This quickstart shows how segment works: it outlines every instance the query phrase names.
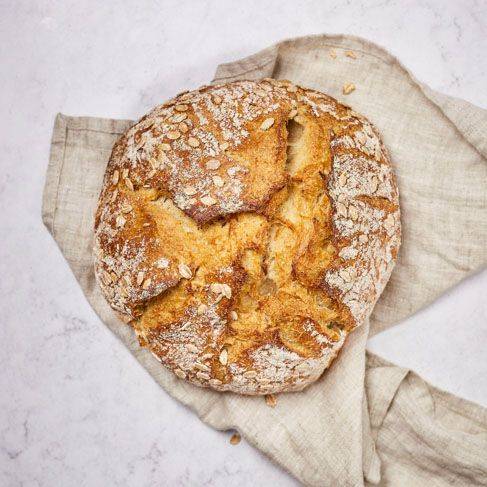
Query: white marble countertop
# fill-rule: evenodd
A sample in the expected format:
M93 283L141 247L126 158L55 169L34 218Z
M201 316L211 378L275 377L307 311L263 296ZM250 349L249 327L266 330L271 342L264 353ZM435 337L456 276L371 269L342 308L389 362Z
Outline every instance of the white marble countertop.
M40 205L53 121L56 113L126 118L137 118L157 103L185 89L198 86L210 80L217 64L246 56L284 38L313 33L348 33L363 36L388 48L421 80L439 90L487 108L487 5L482 1L326 1L178 1L96 2L92 0L59 2L22 0L0 2L0 129L1 137L0 206L0 307L2 316L0 334L0 486L90 486L129 485L207 486L296 485L295 481L244 442L232 447L228 442L229 434L213 431L161 390L115 337L103 326L90 308L56 246L41 222ZM435 385L487 406L487 303L485 297L487 278L486 270L461 284L415 317L370 341L370 349L394 362L413 368Z

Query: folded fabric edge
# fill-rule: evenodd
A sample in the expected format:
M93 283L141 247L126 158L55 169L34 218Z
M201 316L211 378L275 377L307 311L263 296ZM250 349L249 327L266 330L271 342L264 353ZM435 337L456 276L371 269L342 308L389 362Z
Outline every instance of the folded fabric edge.
M375 439L372 433L371 427L370 416L367 397L367 390L364 388L362 407L362 469L365 480L374 485L378 484L381 479L381 461L375 447Z
M41 210L42 220L49 232L54 236L53 229L56 208L57 194L62 166L66 138L67 122L66 118L63 114L58 113L55 118L53 126L53 131L51 139L51 146L42 199L42 206Z
M219 65L216 70L212 84L229 82L238 79L259 79L263 77L272 76L277 58L279 48L279 44L276 44L235 62L224 63Z
M413 80L416 82L426 96L441 108L442 112L456 127L464 138L469 141L472 146L483 158L487 164L487 139L486 135L487 119L487 110L476 106L469 102L460 98L447 95L431 89L426 85L416 80L412 74L408 72Z
M402 380L399 380L395 389L396 392L405 378L409 375L416 377L427 385L431 395L436 399L440 401L451 410L461 414L475 422L481 425L487 429L487 409L476 403L455 395L449 392L430 384L419 374L413 370L401 367L369 351L366 351L366 373L378 368L389 368L396 371L402 376ZM390 396L389 402L392 403L395 393L394 391Z
M117 134L121 135L134 123L132 120L77 116L68 116L58 112L54 120L49 159L46 172L44 188L42 198L41 211L42 221L50 233L55 237L55 219L58 191L60 180L63 170L65 149L67 141L68 130L89 130Z

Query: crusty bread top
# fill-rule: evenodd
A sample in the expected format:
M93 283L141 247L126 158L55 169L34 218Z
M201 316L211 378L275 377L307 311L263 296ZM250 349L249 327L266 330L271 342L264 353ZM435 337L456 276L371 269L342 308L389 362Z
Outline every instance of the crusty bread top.
M206 87L180 95L147 114L116 143L108 165L95 221L95 269L99 284L110 305L132 323L142 344L177 375L199 385L251 394L298 390L316 379L337 353L347 334L367 317L389 277L400 243L400 220L397 188L388 155L374 127L366 119L327 95L282 81L266 79L260 82L246 81Z

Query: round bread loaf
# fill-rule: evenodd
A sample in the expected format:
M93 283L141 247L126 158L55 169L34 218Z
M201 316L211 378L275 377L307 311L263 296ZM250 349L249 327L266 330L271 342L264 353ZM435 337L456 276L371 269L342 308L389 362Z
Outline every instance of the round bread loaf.
M133 326L141 344L176 375L197 385L246 394L261 394L299 390L316 380L337 354L349 332L367 318L390 275L400 243L400 220L397 188L388 155L375 128L365 118L325 94L286 82L269 79L210 86L182 94L153 110L132 127L116 142L107 168L96 214L94 255L97 280L109 304Z

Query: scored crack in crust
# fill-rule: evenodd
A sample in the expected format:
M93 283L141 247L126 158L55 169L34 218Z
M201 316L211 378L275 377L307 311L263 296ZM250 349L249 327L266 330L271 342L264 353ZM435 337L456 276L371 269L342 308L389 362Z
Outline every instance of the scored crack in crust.
M117 141L108 164L95 220L95 273L106 300L136 330L140 343L177 376L198 385L245 394L262 394L299 390L317 379L337 354L349 332L367 318L390 275L400 243L400 222L398 193L389 158L375 128L365 118L325 94L286 82L269 79L209 86L182 94L151 111Z

